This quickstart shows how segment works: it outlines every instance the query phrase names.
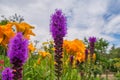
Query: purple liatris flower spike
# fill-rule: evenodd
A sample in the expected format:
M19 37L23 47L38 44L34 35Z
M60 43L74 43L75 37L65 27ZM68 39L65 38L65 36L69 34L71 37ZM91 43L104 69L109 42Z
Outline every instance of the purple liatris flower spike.
M58 37L64 37L66 35L67 31L67 27L65 26L67 26L66 21L67 21L65 15L64 17L64 13L63 15L61 10L56 10L56 12L51 16L50 27L50 31L52 34L52 36L54 39Z
M87 61L88 57L88 49L85 49L85 61Z
M50 31L54 40L55 46L54 44L55 49L55 53L54 58L56 63L55 66L55 70L57 78L57 80L59 80L62 74L62 65L63 63L61 59L62 59L63 45L63 38L66 34L67 33L67 29L66 25L67 27L66 21L67 21L65 16L64 15L61 10L56 10L56 12L51 16L50 27Z
M8 56L10 59L10 63L13 65L12 68L14 70L13 75L14 73L14 77L12 77L16 80L17 79L18 80L22 80L22 67L25 62L26 62L28 55L28 40L23 38L23 36L21 32L20 32L15 35L17 36L15 36L11 39L9 44L8 47Z
M96 41L96 37L89 37L89 42L91 43L95 43Z
M73 63L74 57L73 55L70 55L70 64L72 67Z
M89 38L90 48L90 53L92 57L94 53L94 48L96 40L96 38L95 37L91 37Z
M5 68L2 72L2 80L13 80L13 78L12 69L8 68Z

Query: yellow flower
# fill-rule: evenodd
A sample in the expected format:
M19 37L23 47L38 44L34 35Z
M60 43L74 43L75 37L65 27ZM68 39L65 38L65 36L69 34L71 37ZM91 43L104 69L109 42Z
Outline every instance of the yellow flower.
M52 48L53 51L55 51L55 48Z
M42 51L39 51L38 54L42 56L44 58L49 55L50 55L50 53Z
M96 54L94 52L93 57L94 61L96 58Z
M35 69L37 66L37 64L35 62L33 66Z
M50 44L48 42L43 42L42 45Z
M91 59L91 55L89 51L88 54L88 60L87 58L88 62L90 62ZM96 59L96 54L94 53L92 57L92 58L93 63Z
M54 41L50 41L49 40L50 44L54 44Z
M54 60L54 65L57 64Z
M120 62L116 62L115 64L114 62L114 67L119 68L120 68Z

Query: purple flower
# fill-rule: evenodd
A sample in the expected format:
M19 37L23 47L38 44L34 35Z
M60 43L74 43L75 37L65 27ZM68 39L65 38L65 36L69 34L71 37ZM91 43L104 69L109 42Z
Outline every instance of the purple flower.
M85 52L85 61L87 61L88 57L88 49L86 49Z
M70 64L72 67L73 63L74 57L73 55L70 55Z
M12 69L8 68L5 68L2 72L2 80L13 80L13 78Z
M14 70L13 75L14 73L13 79L16 80L22 80L22 67L25 62L26 62L28 55L28 40L23 38L23 36L21 32L20 32L16 34L16 36L11 39L9 44L8 47L8 57L10 58L10 62L12 65L12 69Z
M90 46L90 50L91 58L93 56L94 52L94 48L96 40L96 38L94 37L90 37L89 40Z
M9 44L8 47L8 56L10 59L10 63L17 66L23 65L27 59L28 55L28 40L24 39L22 35L22 33L17 33L16 36L11 39Z
M89 42L91 43L95 43L96 41L96 37L89 37Z
M50 27L50 31L52 34L53 39L54 38L59 37L64 37L66 35L67 31L67 26L66 28L67 24L66 21L67 21L65 16L64 15L63 13L62 15L62 10L56 10L56 12L51 16Z
M67 21L65 16L64 15L61 10L56 10L56 12L51 16L50 27L50 31L52 34L52 36L54 40L55 46L54 44L55 50L55 55L54 56L56 64L55 65L55 70L57 78L57 80L59 80L61 76L62 72L62 63L63 65L62 59L63 55L62 57L63 47L63 37L66 35L67 31L67 26L66 21Z

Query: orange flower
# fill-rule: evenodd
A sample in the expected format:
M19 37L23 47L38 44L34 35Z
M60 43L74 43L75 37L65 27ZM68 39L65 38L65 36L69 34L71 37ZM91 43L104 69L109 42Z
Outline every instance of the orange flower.
M80 51L82 53L86 52L85 51L85 45L82 41L82 40L75 39L74 41L76 44L78 51Z
M33 28L34 30L34 27L24 22L19 23L13 22L14 23L10 23L16 26L17 32L22 32L25 38L29 39L30 37L30 35L36 36L35 35L32 31Z
M70 55L74 56L75 60L74 58L74 63L75 61L84 62L85 60L85 44L81 41L83 40L80 40L76 39L71 41L65 40L64 41L63 48L64 48L68 55Z
M76 60L80 62L84 62L85 60L85 54L78 52L76 56L75 55Z
M6 47L9 42L10 38L11 38L16 34L14 33L21 32L22 32L25 38L30 39L30 35L36 36L35 35L32 31L33 28L34 30L34 27L24 22L19 23L15 22L9 22L5 25L0 25L0 44L1 44ZM13 25L15 29L16 27L16 29L17 30L13 29Z
M13 37L15 34L12 29L11 25L9 24L4 25L0 26L0 35L1 33L0 38L0 43L4 46L6 47L6 43L7 45L11 37Z
M28 48L30 52L33 52L37 49L33 46L33 43L30 43L28 46Z
M80 40L76 39L72 41L64 40L63 48L65 49L68 54L72 55L76 55L77 51L78 52L84 53L85 51L85 44Z
M30 35L36 36L35 35L32 31L33 28L34 30L34 27L24 22L19 23L15 22L9 22L8 24L12 26L10 27L15 26L16 30L16 32L22 32L25 38L30 39Z
M4 36L3 31L0 25L0 44L3 40Z

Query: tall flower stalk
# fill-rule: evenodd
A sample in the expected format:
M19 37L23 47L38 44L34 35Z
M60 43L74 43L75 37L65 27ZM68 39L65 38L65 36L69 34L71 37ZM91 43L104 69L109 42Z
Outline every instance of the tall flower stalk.
M12 65L13 72L14 76L13 75L13 80L22 80L22 70L23 68L22 67L25 62L26 62L28 55L28 40L24 39L22 33L21 34L20 32L16 34L15 37L13 37L10 41L9 45L7 46L9 47L8 50L8 57L10 58L10 62Z
M92 73L93 60L93 56L95 47L96 37L89 37L89 41L90 53L90 68L89 71L90 69L89 74L88 78L90 78Z
M67 28L66 25L67 27L66 21L67 21L65 16L62 12L61 10L56 10L56 12L51 16L50 25L50 31L52 34L52 36L54 40L55 46L54 44L55 49L55 53L54 57L55 63L55 75L57 76L57 80L60 80L60 78L62 74L62 68L63 70L62 66L63 64L62 60L63 56L62 57L63 51L63 36L64 38L67 32Z
M95 37L91 37L89 38L90 48L90 52L91 58L93 56L94 52L95 45L96 39Z
M87 63L88 55L88 49L86 49L85 52L85 60Z
M5 68L2 72L2 80L13 80L13 78L12 69L8 68Z

